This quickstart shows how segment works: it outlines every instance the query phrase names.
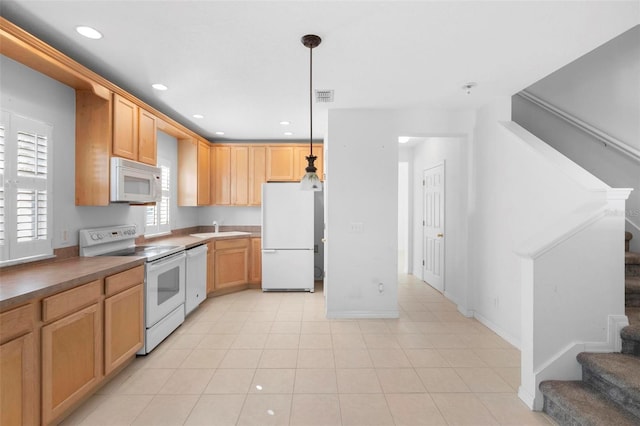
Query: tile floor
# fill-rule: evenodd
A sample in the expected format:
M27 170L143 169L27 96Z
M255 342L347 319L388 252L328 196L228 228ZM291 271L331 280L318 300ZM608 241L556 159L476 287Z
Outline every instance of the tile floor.
M543 414L531 412L518 398L520 352L475 320L461 316L453 304L427 285L411 276L401 276L399 287L400 319L328 320L324 318L324 301L322 290L312 293L263 293L256 289L209 299L175 332L148 356L138 358L68 418L63 425L366 425L548 425L554 423Z

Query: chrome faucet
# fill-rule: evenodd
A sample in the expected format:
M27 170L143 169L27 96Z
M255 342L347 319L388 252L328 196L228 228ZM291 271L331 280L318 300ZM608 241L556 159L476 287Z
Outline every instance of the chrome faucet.
M217 221L213 221L214 231L214 233L218 233L219 231L219 226Z

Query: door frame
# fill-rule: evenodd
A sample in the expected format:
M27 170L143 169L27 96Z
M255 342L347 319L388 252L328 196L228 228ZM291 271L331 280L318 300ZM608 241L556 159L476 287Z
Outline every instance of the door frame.
M426 282L425 278L426 256L426 246L425 242L426 238L426 222L425 181L425 174L430 170L442 166L442 175L443 179L442 192L442 226L445 237L443 240L441 278L442 276L442 294L445 294L446 290L446 221L446 160L442 160L425 166L422 171L422 224L422 237L421 241L422 251L422 262L423 262L421 270L422 280ZM430 285L431 287L436 288L434 286Z

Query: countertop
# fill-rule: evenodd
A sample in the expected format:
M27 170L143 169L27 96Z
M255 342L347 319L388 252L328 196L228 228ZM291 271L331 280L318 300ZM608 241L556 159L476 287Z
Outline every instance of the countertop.
M5 271L0 270L0 311L4 311L32 300L48 296L89 282L110 275L144 264L144 257L130 256L102 256L98 257L74 257L59 261L51 262L46 262L18 268L12 268ZM211 238L202 238L185 235L154 239L144 243L156 245L176 245L183 246L187 249L219 239L227 239L259 237L260 233L252 233L248 235L234 236L219 236Z
M75 257L57 262L53 262L10 270L6 272L0 270L0 312L31 300L48 296L106 276L110 275L144 264L144 258L135 256L119 257Z

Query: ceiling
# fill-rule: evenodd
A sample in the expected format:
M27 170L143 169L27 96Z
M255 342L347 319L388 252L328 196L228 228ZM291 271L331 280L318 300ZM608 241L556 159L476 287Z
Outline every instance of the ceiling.
M210 140L309 140L309 51L300 42L300 36L312 32L322 37L323 43L313 51L314 88L335 90L334 103L314 103L314 140L324 137L328 108L395 109L463 109L479 107L497 96L510 96L630 28L640 23L640 1L374 1L146 1L50 0L46 1L2 0L1 15ZM98 41L80 37L74 29L79 25L93 26L105 36ZM468 95L461 87L470 80L478 84ZM170 90L160 92L150 88L153 83L164 83ZM292 122L288 127L278 124L284 120ZM202 114L205 118L195 119L192 114Z

